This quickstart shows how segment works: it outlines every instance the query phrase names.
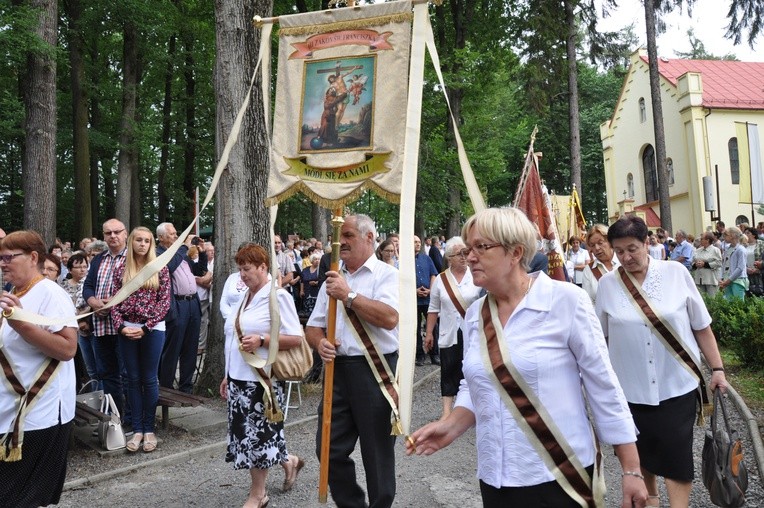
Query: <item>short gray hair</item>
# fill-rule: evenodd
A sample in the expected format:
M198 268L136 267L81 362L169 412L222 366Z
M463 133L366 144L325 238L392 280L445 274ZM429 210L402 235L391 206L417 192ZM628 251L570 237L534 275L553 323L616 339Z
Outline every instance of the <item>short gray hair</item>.
M502 245L507 251L514 246L519 246L523 248L523 255L520 261L522 268L527 271L537 250L537 242L538 234L537 229L534 225L520 209L511 207L487 208L470 217L462 228L462 238L466 238L471 230L475 228L479 234Z
M157 226L156 231L157 237L161 237L166 235L167 233L167 226L169 226L173 224L169 222L164 222L162 223L161 223Z
M357 230L365 237L368 233L372 233L372 240L377 237L377 233L375 224L373 220L368 216L364 214L354 214L347 217L348 218L352 217L355 218Z
M466 248L466 245L464 241L461 236L454 236L446 242L447 247L446 248L446 255L453 255L457 254L464 248Z
M105 241L99 240L95 240L89 244L85 247L85 251L88 255L94 251L101 252L107 249L108 247Z

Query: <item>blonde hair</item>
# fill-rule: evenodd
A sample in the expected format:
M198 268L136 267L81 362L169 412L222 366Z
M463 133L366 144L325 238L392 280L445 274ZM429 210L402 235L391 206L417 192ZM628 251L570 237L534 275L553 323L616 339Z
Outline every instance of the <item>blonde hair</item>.
M154 237L151 231L145 227L136 227L131 232L127 240L127 250L125 262L125 269L122 280L124 285L134 278L143 267L156 259L156 247ZM148 251L145 257L145 263L139 266L133 251L133 241L134 237L137 232L142 232L147 233L150 239L150 243ZM141 287L145 289L151 289L155 290L159 289L159 278L158 273L154 273Z
M507 251L514 246L520 246L524 249L520 263L523 269L527 271L537 250L537 242L538 234L536 228L520 209L509 207L503 208L489 208L481 211L469 218L462 228L461 237L466 239L471 229L475 228L480 235L501 244Z

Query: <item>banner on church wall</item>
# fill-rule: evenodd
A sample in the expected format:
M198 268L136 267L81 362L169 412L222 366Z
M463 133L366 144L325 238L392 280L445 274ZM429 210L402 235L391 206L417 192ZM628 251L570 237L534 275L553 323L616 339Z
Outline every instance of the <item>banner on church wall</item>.
M365 189L371 189L390 201L398 202L400 194L407 104L412 11L411 1L367 5L359 9L338 9L280 17L278 74L273 126L271 161L267 204L273 205L300 191L324 207L336 208L356 199Z

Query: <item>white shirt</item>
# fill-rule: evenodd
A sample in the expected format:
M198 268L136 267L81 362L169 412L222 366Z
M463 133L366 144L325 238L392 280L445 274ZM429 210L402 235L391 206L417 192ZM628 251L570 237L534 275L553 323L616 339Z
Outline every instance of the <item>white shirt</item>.
M60 423L67 423L74 418L75 406L75 373L73 359L60 363L57 374L36 398L32 407L26 415L24 427L25 431L46 429L58 424L60 411ZM43 279L34 285L20 300L25 311L52 318L72 317L68 323L44 327L54 334L66 327L77 329L74 306L70 297L63 288L51 280ZM13 366L15 373L24 387L28 389L36 381L38 372L48 358L45 354L25 340L3 319L2 331L4 352ZM12 431L12 421L18 409L15 405L16 395L4 380L0 384L0 434Z
M567 257L570 263L568 273L570 280L576 284L582 284L583 276L583 270L575 270L575 266L588 263L590 259L588 251L580 247L576 253L573 249L569 249Z
M598 281L591 270L595 267L599 267L603 274L603 275L609 271L606 266L595 257L594 258L592 264L585 267L582 274L582 287L590 297L592 303L596 303L596 297L598 289ZM616 255L614 254L611 262L613 266L613 270L617 269L620 263Z
M345 278L352 291L371 299L388 305L397 312L399 296L398 271L393 267L377 259L373 254L366 262L353 273L344 273ZM336 333L341 345L337 348L337 356L359 356L364 354L351 332L347 329L346 324L341 312L338 307L336 325ZM389 330L366 323L382 354L392 353L398 351L398 326ZM314 309L307 324L309 326L326 329L329 299L326 293L326 284L320 288ZM343 302L338 302L339 307Z
M673 356L653 333L634 307L618 280L619 275L615 273L604 275L600 281L596 310L605 334L609 339L610 358L629 402L638 404L657 405L664 400L685 394L697 388L698 382ZM695 361L700 361L699 348L692 330L700 330L710 325L711 318L689 272L681 263L650 259L647 274L642 286L653 307L672 325L679 335L678 339L686 345Z
M230 274L225 283L221 294L220 307L220 312L226 323L229 315L237 309L236 304L240 302L241 295L246 292L248 288L241 279L239 271Z
M245 362L239 350L239 344L234 325L242 299L248 293L244 292L227 318L225 326L226 334L225 352L226 366L226 373L230 378L243 381L255 381L259 379L254 369ZM241 330L244 335L255 334L270 334L270 315L269 308L270 284L265 284L252 298L241 314L240 319ZM277 297L281 323L279 334L303 336L303 331L294 304L293 298L285 289L277 289L276 293ZM268 348L262 347L256 350L255 354L264 359L268 357ZM271 365L264 367L265 373L270 373Z
M457 343L457 333L463 321L446 290L441 276L438 275L431 289L428 313L434 313L439 314L439 331L438 344L441 349L453 346ZM479 296L481 289L474 285L470 269L467 267L461 281L456 284L468 308Z
M658 244L648 246L648 251L650 256L655 259L660 260L664 260L665 254L665 248L662 244L658 243Z
M573 284L553 280L541 271L530 275L537 278L528 294L518 305L504 327L504 338L514 364L541 401L585 467L593 464L595 455L594 443L581 388L583 382L599 439L608 445L636 442L636 430L624 396L609 361L606 344L592 305L586 293ZM464 325L464 375L455 404L475 413L478 456L477 478L494 487L529 486L555 480L504 404L493 381L489 377L481 356L479 322L480 308L485 299L480 299L468 308Z

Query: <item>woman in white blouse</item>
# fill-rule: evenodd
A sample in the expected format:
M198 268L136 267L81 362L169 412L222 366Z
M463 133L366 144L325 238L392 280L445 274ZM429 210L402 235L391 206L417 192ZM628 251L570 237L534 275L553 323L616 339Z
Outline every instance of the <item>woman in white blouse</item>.
M570 450L566 460L587 471L580 476L591 487L591 474L595 460L595 446L584 400L582 384L592 412L599 440L613 445L623 470L621 507L643 506L646 498L635 442L635 428L624 397L609 362L605 342L589 298L583 290L571 284L552 280L542 272L527 274L528 265L536 250L536 230L522 212L515 208L485 209L469 219L461 231L467 247L462 251L469 263L475 284L486 289L488 294L471 305L467 311L464 326L464 375L454 408L448 418L427 425L412 434L406 453L429 455L448 445L472 426L476 426L479 477L484 507L533 506L573 507L581 505L556 479L557 468L550 464L544 442L528 429L529 424L519 412L500 376L503 371L515 372L518 384L526 384L528 399L539 401L538 414L559 432L557 442ZM489 337L494 338L501 352L496 362Z
M698 364L701 350L712 370L709 390L718 386L724 391L726 387L723 365L710 324L711 318L688 270L681 263L666 263L654 260L648 254L647 227L641 218L626 215L609 227L608 235L624 271L606 275L600 281L596 311L609 344L611 361L625 394L639 432L637 443L643 473L650 497L647 506L659 506L657 476L664 476L671 507L688 507L693 472L692 440L699 386L699 381L664 343L652 321L638 308L639 302L627 290L626 280L631 280L655 315L677 333L673 336Z
M270 310L269 258L265 248L250 242L239 249L235 259L239 269L240 278L247 289L227 317L225 350L226 376L220 383L220 396L228 401L228 445L226 461L234 463L234 469L249 469L251 477L250 493L244 506L263 508L270 502L265 487L268 469L280 463L285 470L284 490L291 489L304 462L295 455L288 454L285 441L283 422L273 423L267 420L264 413L264 389L261 377L256 370L245 361L241 351L267 358L270 341ZM303 334L292 296L285 290L279 288L276 292L281 324L278 340L279 350L290 349L299 345ZM273 383L279 406L284 406L283 390L280 383ZM270 376L270 365L264 367L265 374Z
M3 365L0 374L4 378L0 385L0 505L17 507L44 506L58 503L66 475L67 455L75 409L75 372L73 358L77 348L77 325L74 306L70 297L57 283L42 276L40 272L46 252L45 244L38 233L28 230L10 233L0 241L0 262L5 282L12 285L11 291L0 293L0 350ZM41 326L8 317L20 310L55 320L56 324ZM38 386L43 386L36 394L33 386Z
M608 227L601 224L596 224L590 228L587 234L586 239L587 248L593 257L592 263L587 265L583 270L582 279L582 287L590 297L592 303L596 302L596 298L598 287L598 282L602 275L611 271L618 267L619 263L607 238Z
M462 317L453 300L465 311L479 296L481 289L474 285L471 273L467 265L466 258L461 252L466 246L460 236L448 240L445 259L449 267L437 277L431 289L426 325L426 333L424 345L425 352L431 350L435 340L434 335L435 327L438 322L438 341L441 363L441 393L443 405L442 418L447 418L452 409L453 403L463 376L462 368L463 346L463 338L461 328L463 321ZM448 280L450 291L445 287L444 276Z

